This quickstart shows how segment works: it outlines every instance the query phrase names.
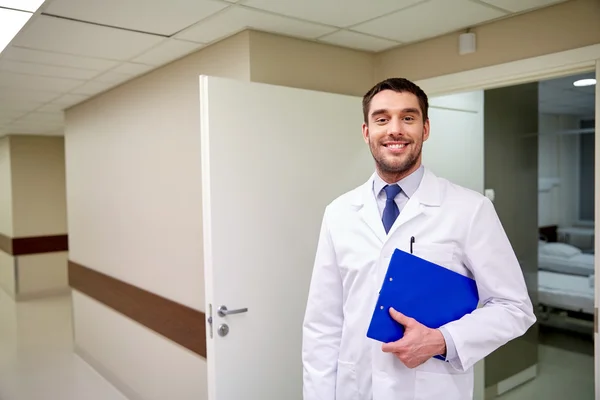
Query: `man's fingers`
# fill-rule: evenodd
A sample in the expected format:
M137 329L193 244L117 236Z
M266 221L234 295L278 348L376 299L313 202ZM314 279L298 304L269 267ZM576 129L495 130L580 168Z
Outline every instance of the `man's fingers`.
M399 339L401 340L395 342L385 343L382 346L382 351L386 353L397 353L402 351L402 339Z
M406 316L393 308L389 308L389 312L391 316L395 321L399 323L405 327L410 327L408 326L412 325L413 319Z

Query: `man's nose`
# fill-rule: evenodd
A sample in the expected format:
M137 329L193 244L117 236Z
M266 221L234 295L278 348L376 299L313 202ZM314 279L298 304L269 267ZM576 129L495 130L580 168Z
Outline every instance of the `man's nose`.
M401 135L404 133L403 129L404 127L401 118L392 118L389 123L388 126L388 133L390 134L394 134Z

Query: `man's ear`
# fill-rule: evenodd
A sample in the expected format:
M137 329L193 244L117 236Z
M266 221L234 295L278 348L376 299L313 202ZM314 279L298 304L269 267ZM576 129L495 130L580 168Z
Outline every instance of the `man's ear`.
M430 121L431 120L427 119L424 124L423 139L423 141L425 141L429 138L430 128Z
M364 141L368 144L369 142L369 131L368 127L366 123L363 123L362 128L362 133Z

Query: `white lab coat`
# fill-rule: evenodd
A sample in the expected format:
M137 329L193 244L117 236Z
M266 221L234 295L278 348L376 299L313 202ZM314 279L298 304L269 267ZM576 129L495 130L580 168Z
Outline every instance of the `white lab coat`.
M303 328L304 400L466 400L472 398L474 382L473 369L474 364L507 342L525 333L536 320L521 269L491 202L480 194L453 184L426 169L422 181L417 191L409 200L387 236L384 230L372 189L372 178L362 186L339 197L326 208L322 224ZM478 286L481 306L472 313L445 326L456 345L458 363L431 359L415 369L406 368L393 354L382 352L380 343L365 337L387 266L395 248L409 252L411 235L415 237L413 254L475 279Z

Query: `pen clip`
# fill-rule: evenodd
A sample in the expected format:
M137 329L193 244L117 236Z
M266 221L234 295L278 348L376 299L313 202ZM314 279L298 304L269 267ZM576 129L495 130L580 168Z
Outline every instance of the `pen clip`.
M413 235L410 240L410 253L413 254L413 243L415 243L415 239Z

